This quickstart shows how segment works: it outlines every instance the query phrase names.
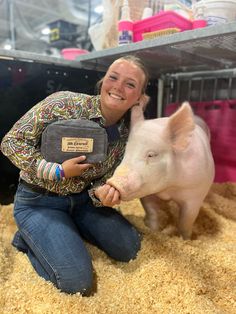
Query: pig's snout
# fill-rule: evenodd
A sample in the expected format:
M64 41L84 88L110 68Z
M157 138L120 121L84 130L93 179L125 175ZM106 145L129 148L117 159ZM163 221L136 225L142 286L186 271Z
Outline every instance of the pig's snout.
M115 172L111 178L107 180L108 185L109 184L119 191L121 195L121 199L123 194L124 195L125 186L129 185L128 184L128 167L122 166L121 168L121 166L117 168Z
M141 186L141 181L138 174L135 172L131 170L126 166L119 166L116 170L114 174L111 178L107 180L107 183L114 187L115 189L119 191L121 200L126 201L130 200L136 197L135 194L137 193Z

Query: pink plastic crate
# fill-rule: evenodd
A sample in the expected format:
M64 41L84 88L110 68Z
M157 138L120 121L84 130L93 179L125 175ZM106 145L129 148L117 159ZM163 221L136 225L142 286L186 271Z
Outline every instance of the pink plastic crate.
M134 22L133 27L133 41L135 42L143 40L142 34L144 33L151 32L168 28L178 28L182 31L189 30L193 28L192 22L173 11L163 11L151 17L141 20Z
M235 151L236 127L236 100L227 100L223 101L217 100L219 101L197 102L191 102L191 105L196 115L200 116L205 120L209 127L211 132L211 146L216 168L215 182L228 182L226 181L236 182L236 155ZM173 103L166 106L164 115L169 116L178 108L179 104Z
M72 48L66 48L61 50L61 55L62 55L64 59L71 60L75 60L77 56L82 55L80 54L85 54L89 53L89 51L84 49Z

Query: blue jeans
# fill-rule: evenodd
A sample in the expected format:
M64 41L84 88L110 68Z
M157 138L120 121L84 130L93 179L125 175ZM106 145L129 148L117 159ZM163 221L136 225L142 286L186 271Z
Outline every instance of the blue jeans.
M94 283L92 262L91 257L84 243L83 239L95 245L106 253L110 257L118 261L126 262L135 258L140 248L140 235L134 227L118 212L114 209L109 207L95 207L92 202L86 190L80 193L66 196L53 196L36 192L32 190L24 184L20 182L16 193L14 205L14 216L19 230L13 241L15 247L25 244L25 251L35 270L42 277L52 282L62 291L68 293L74 293L79 292L84 295L88 295L92 292L92 288Z

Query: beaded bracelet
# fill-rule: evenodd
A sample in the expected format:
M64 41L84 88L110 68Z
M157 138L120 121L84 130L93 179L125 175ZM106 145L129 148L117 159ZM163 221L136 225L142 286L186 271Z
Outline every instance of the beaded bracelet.
M56 168L55 175L57 180L59 181L61 179L61 175L60 168L58 165Z
M62 166L63 165L59 165L60 172L60 176L62 180L65 179L65 175L64 170Z

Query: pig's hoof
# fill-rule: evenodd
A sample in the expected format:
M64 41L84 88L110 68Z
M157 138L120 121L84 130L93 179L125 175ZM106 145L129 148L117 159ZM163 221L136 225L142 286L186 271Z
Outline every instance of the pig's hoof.
M188 232L183 232L185 233L181 232L180 233L181 237L182 235L183 240L191 240L191 235L192 235L190 231L190 233Z

